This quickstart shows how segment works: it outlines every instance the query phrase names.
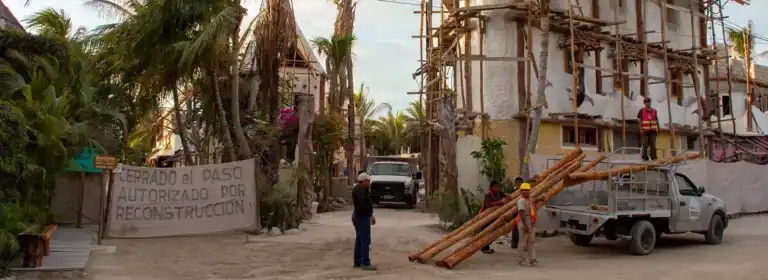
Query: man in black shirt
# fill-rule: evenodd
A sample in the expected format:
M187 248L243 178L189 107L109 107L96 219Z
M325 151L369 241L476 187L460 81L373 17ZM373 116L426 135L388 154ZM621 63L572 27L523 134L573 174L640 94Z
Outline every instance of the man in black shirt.
M504 198L507 196L501 192L500 185L498 182L494 181L490 183L488 192L485 196L481 207L479 212L483 212L489 208L496 206L500 206L505 203ZM490 243L483 248L482 247L481 251L486 254L493 254L494 250L490 248Z
M371 232L371 226L376 223L373 213L373 204L370 198L369 193L370 176L364 172L359 174L357 179L358 183L354 187L352 193L352 197L354 208L352 219L356 234L354 250L354 263L353 267L357 268L361 268L365 270L377 270L371 265L370 258Z
M519 238L519 231L516 227L512 232L511 243L511 248L516 249L518 248ZM519 189L519 188L524 182L524 180L520 177L516 177L514 181L514 185L513 192Z

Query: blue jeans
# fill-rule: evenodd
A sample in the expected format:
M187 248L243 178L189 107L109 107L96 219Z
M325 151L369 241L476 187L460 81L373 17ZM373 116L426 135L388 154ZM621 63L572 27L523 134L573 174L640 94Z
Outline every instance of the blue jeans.
M370 217L360 216L353 214L352 219L356 234L354 250L354 266L366 266L371 264L370 259L371 232L371 228Z

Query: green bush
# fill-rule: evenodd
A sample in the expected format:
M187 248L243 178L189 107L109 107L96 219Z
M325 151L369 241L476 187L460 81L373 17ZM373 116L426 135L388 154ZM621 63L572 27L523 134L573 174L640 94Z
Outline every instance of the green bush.
M429 212L437 216L446 229L451 230L459 227L468 221L473 217L478 214L483 202L476 196L470 192L460 189L463 193L463 197L468 209L468 214L461 214L459 202L459 195L447 193L441 196L438 203L433 203Z
M6 58L6 52L9 50L16 50L28 56L52 56L61 62L68 61L69 52L66 42L58 39L42 36L29 34L18 30L8 29L0 29L0 58Z

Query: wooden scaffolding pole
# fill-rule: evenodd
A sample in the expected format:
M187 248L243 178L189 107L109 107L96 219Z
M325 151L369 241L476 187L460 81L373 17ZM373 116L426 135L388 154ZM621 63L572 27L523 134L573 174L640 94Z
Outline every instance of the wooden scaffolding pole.
M660 9L661 15L660 19L661 25L661 41L662 49L664 50L663 54L664 68L664 77L665 81L666 89L668 116L668 123L670 131L670 151L674 152L676 148L675 141L676 138L674 125L672 125L671 102L671 82L669 70L668 55L667 51L666 31L666 27L667 9L665 0L657 0Z
M699 114L699 118L697 118L697 123L699 138L699 154L703 157L705 156L703 127L702 116L706 114L702 105L702 99L700 93L700 86L698 72L699 67L698 60L698 51L703 46L698 46L694 30L696 30L695 26L697 21L695 14L698 9L699 5L697 0L691 0L690 5L691 38L691 41L693 69L691 76L693 83ZM701 26L698 28L702 28L705 26Z
M717 2L719 18L720 23L722 32L722 37L726 60L726 70L728 90L728 94L730 102L730 109L732 125L732 131L734 142L736 142L736 122L735 120L732 93L732 76L730 59L731 59L730 53L727 40L726 28L724 22L723 7L722 0L718 0Z
M625 97L626 93L625 91L629 87L623 82L625 81L623 71L623 64L621 50L621 46L620 29L618 24L614 26L616 40L615 45L614 60L616 61L615 66L619 68L620 73L619 75L613 74L614 79L618 77L621 84L621 100L620 104L621 108L620 113L621 113L622 131L622 147L627 147L627 126L625 112ZM612 17L614 22L618 21L617 12L619 5L614 5L612 12ZM616 82L614 80L614 89ZM617 147L613 147L615 151Z
M716 102L716 106L717 110L715 111L716 115L717 124L718 132L721 138L723 137L722 128L721 115L723 111L721 102L720 93L720 83L719 56L720 52L717 48L717 44L715 32L715 16L716 14L714 9L715 5L710 3L708 10L710 16L711 36L712 47L715 51L714 60L715 74ZM711 117L707 119L710 121Z
M568 0L568 15L569 19L570 45L570 58L572 77L572 103L574 127L574 144L576 149L579 149L580 145L580 138L578 120L579 120L578 113L578 95L580 88L579 78L580 74L579 72L581 67L576 63L576 57L575 34L573 22L573 9L572 0ZM584 90L584 94L586 94L585 88L580 90Z

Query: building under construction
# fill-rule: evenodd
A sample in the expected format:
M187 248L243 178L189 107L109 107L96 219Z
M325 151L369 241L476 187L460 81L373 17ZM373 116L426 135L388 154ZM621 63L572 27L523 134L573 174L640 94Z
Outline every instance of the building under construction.
M768 116L752 105L752 92L749 86L738 95L731 86L730 54L716 51L715 45L724 44L723 3L719 0L555 0L525 1L503 0L422 0L420 33L421 65L414 75L421 83L421 89L408 93L418 95L425 100L431 133L423 138L425 175L428 187L439 185L450 190L456 187L455 150L455 139L463 134L474 134L484 138L498 138L506 141L505 158L509 177L516 176L527 157L526 147L536 110L542 108L535 154L559 155L575 147L595 153L622 149L626 154L640 153L638 114L647 96L658 113L660 131L657 138L658 156L664 159L685 150L698 150L712 155L713 143L725 139L739 146L734 138L747 133L767 134L756 131L755 122ZM544 87L545 103L537 99L540 87ZM748 5L750 1L730 1L735 5ZM741 102L741 117L733 109Z

